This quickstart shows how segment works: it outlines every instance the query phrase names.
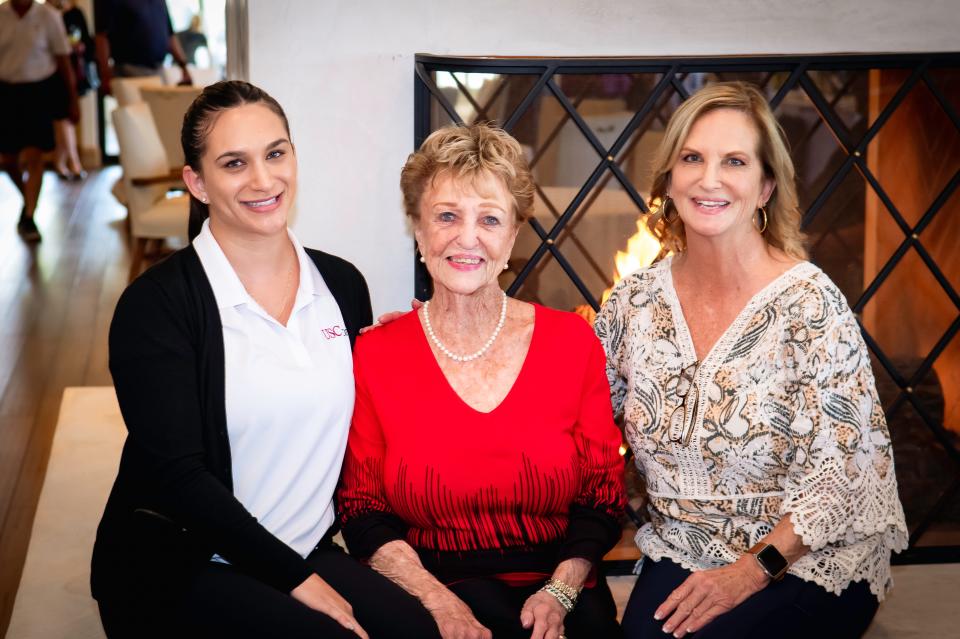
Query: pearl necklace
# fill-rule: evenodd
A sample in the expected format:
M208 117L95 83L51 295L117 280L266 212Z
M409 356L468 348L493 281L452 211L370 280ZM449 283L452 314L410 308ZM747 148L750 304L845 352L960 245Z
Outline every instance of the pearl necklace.
M430 321L429 310L430 301L425 302L423 309L424 319L428 336L438 349L448 357L458 362L468 362L479 358L485 354L490 348L501 331L505 323L508 297L504 291L499 320L493 333L485 343L481 349L469 355L458 355L454 353L443 344L435 334Z

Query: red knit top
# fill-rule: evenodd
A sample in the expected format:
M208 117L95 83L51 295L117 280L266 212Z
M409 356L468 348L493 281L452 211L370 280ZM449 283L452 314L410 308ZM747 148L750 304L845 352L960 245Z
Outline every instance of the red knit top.
M499 406L485 414L467 405L449 384L433 354L415 312L359 337L354 352L356 403L338 498L346 539L352 553L365 558L389 540L404 539L419 551L427 569L453 576L479 572L551 571L558 560L579 556L595 562L620 538L619 520L624 504L623 463L618 451L622 439L613 421L604 352L589 325L581 317L535 305L535 323L528 353L514 385Z

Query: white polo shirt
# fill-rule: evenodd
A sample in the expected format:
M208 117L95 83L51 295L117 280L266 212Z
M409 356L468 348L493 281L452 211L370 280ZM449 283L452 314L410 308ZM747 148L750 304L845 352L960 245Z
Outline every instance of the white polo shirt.
M9 1L0 5L0 81L11 83L24 83L41 81L52 75L57 69L55 55L69 55L71 50L61 15L58 11L47 5L34 2L22 18L16 12Z
M339 477L354 403L354 384L350 343L339 307L315 266L291 231L287 231L299 258L300 280L292 313L286 328L265 312L247 292L209 229L209 219L193 244L211 284L221 316L225 353L225 392L227 427L231 451L234 495L268 531L306 558L335 520L333 496Z

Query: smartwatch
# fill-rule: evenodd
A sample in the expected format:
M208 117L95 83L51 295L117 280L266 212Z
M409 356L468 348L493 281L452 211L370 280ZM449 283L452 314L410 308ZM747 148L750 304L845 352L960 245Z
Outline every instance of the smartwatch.
M763 571L773 581L778 581L782 579L786 573L789 566L787 561L774 545L761 542L756 544L746 552L753 555Z

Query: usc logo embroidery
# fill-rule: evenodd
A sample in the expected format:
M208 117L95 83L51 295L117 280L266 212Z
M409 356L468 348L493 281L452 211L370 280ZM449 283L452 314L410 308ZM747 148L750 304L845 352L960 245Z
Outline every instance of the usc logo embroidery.
M334 327L326 328L322 329L322 333L324 337L328 340L334 339L338 337L342 337L348 335L344 327L338 326L332 326Z

